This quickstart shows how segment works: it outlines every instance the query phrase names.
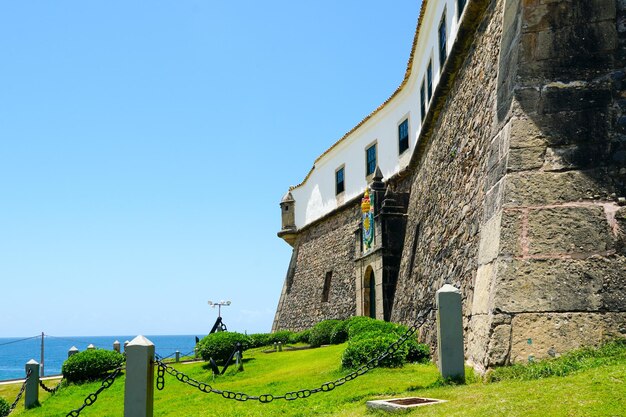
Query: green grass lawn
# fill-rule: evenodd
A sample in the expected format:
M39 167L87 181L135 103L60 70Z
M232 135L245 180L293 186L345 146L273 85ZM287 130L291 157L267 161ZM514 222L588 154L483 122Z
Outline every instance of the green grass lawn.
M412 415L429 416L626 416L626 354L617 359L599 363L593 367L584 367L566 376L544 378L533 380L508 380L486 384L479 381L460 386L446 386L439 383L436 366L412 364L399 369L377 369L329 392L315 394L308 398L294 401L277 400L269 404L261 404L257 401L239 402L225 399L216 394L206 394L186 385L167 374L165 390L155 392L154 415L161 416L373 416L386 414L382 412L367 412L365 405L366 400L404 396L419 396L446 399L447 403L418 408L411 411ZM258 350L246 352L245 372L237 373L229 370L225 376L213 378L203 363L175 364L175 368L198 380L211 384L214 388L256 395L265 394L281 395L286 392L306 388L311 389L347 374L340 370L340 358L346 344L316 349L266 354ZM53 396L42 394L42 406L26 412L21 403L11 416L42 417L64 416L71 410L80 406L85 396L99 387L101 383L91 383L85 385L65 387ZM102 392L94 405L83 410L80 416L123 416L124 379L122 375L111 388ZM19 384L0 386L0 395L11 402L15 397Z

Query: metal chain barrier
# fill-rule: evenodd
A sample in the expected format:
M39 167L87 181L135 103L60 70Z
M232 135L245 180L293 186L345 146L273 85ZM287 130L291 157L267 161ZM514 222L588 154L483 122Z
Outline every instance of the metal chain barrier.
M93 405L96 401L100 393L106 389L110 388L121 371L122 371L123 367L121 366L117 368L103 380L100 388L95 392L88 395L85 399L83 404L80 408L70 411L65 417L78 417L84 408Z
M15 400L10 407L7 415L11 414L11 413L16 407L20 400L23 395L26 388L26 385L31 376L32 371L29 369L27 373L26 377L19 391Z
M40 378L39 384L42 389L47 392L53 394L57 392L61 386L62 382L63 384L63 378L54 388L50 388L45 385L41 379Z
M370 360L368 362L347 375L330 382L326 382L315 388L311 389L303 389L295 391L291 391L279 396L275 396L271 394L264 394L257 396L249 395L245 393L214 389L211 385L196 380L166 364L158 356L155 362L158 368L157 375L156 386L158 390L163 390L165 386L165 372L171 375L181 382L208 394L217 394L228 400L242 401L255 400L261 403L269 403L275 400L282 400L291 401L309 397L314 394L322 392L328 392L362 375L379 366L384 359L393 354L423 325L432 309L428 309L419 314L415 321L405 333L387 347L386 351L377 357Z

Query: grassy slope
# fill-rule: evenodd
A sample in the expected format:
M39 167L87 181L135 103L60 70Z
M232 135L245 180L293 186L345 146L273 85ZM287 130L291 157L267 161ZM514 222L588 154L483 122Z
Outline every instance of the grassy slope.
M209 415L232 416L362 416L383 414L367 412L364 403L369 399L411 395L447 399L448 403L421 408L410 413L424 416L626 416L626 360L561 377L553 377L530 381L507 381L490 384L476 383L464 386L450 386L426 388L437 380L438 374L434 365L410 365L400 369L378 369L330 392L316 394L309 398L288 402L284 400L266 404L251 401L242 403L203 393L181 383L167 374L165 391L155 391L154 416L204 416ZM341 353L346 345L340 345L304 351L264 354L257 351L246 354L245 372L219 377L213 382L209 372L200 364L186 365L178 364L176 368L199 380L211 383L214 388L245 392L251 395L269 393L280 395L288 391L319 386L323 382L333 380L344 374L338 370ZM71 409L79 407L87 394L96 390L100 383L64 388L52 397L42 396L43 407L24 412L21 405L11 416L42 417L65 416ZM105 390L95 404L82 412L81 416L123 416L124 377L120 377L109 390ZM19 385L0 386L0 395L12 401Z

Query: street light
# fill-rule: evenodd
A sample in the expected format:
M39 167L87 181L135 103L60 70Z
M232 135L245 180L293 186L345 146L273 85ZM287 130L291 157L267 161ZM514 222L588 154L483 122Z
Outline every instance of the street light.
M212 308L215 308L215 306L218 306L218 317L221 317L221 306L229 306L231 303L231 301L226 301L222 300L218 302L213 302L209 300L208 303Z

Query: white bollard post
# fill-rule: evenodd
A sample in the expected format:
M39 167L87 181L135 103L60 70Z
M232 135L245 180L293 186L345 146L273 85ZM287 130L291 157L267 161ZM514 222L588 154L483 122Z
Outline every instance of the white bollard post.
M451 285L447 284L436 292L436 301L438 309L437 314L438 356L438 366L443 378L451 378L460 382L465 382L464 357L463 330L462 315L462 303L460 290Z
M133 339L125 348L126 356L126 373L124 403L124 417L153 417L154 382L154 368L153 363L154 359L155 347L153 343L145 337L140 335Z
M29 409L38 405L39 405L38 397L39 391L39 373L40 367L39 363L32 359L26 363L25 368L26 374L27 376L30 369L31 374L26 384L25 391L25 408Z
M74 346L72 346L68 351L68 358L74 355L75 354L79 353L79 350Z
M117 340L115 340L113 344L113 350L119 353L120 353L121 349L121 346L119 341Z

